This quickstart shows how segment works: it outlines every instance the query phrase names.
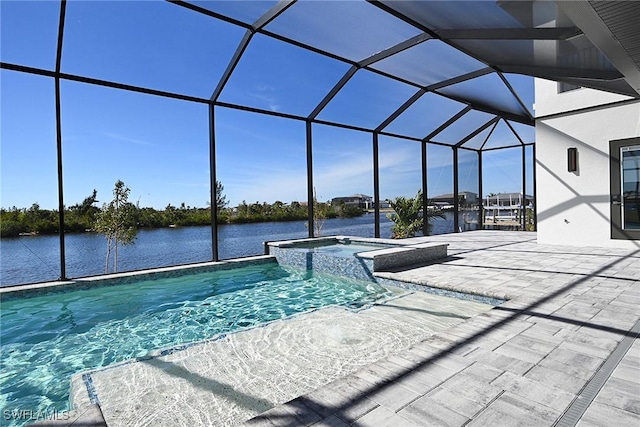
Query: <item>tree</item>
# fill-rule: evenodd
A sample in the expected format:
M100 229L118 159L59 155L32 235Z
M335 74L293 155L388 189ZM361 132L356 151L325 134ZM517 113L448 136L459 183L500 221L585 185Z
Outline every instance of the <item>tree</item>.
M223 193L224 187L219 181L216 181L216 206L218 211L219 211L223 210L228 204L228 200L227 202L226 197Z
M65 221L65 230L73 232L84 231L93 227L96 214L101 210L97 207L93 205L98 202L97 200L97 190L94 189L91 195L85 198L81 203L70 206L68 210L66 210Z
M328 205L325 203L321 203L317 201L315 186L313 192L313 237L321 237L321 232L328 215ZM308 223L305 225L308 227Z
M414 198L396 197L390 204L394 211L386 216L395 223L392 227L392 238L397 239L402 238L415 237L415 234L422 229L425 215L422 214L422 192L420 189ZM426 216L428 222L435 217L444 218L444 215L440 209L430 210L427 209Z
M130 190L121 180L117 180L113 192L113 199L108 203L104 203L100 211L96 216L95 230L100 233L105 235L107 242L107 251L105 263L105 273L109 272L109 263L111 252L114 251L113 266L113 271L117 273L118 253L118 248L120 244L125 245L133 244L137 234L137 225L135 221L135 206L128 201Z

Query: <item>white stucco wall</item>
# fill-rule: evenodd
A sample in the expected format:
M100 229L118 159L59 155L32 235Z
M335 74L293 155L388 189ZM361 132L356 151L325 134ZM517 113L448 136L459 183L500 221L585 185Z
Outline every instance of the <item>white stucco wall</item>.
M622 96L586 89L557 94L555 83L536 79L536 161L538 232L538 242L548 244L566 244L580 246L591 246L631 248L640 247L640 242L610 239L610 206L609 141L640 136L640 101L629 104L605 107L574 113L566 113L553 117L546 118L542 116L627 99ZM578 149L578 172L567 172L567 150L570 146Z

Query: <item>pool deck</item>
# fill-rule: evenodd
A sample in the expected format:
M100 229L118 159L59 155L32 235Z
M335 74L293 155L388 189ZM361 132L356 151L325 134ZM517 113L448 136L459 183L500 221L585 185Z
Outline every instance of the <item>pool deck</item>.
M370 426L554 426L640 426L640 249L579 248L536 244L536 233L493 231L477 231L451 235L431 236L412 240L449 243L449 257L429 265L376 274L388 278L465 292L509 299L506 303L467 321L430 337L408 349L367 366L356 372L274 408L245 423L252 426L343 426L347 425Z
M497 231L477 231L412 239L416 242L441 242L449 244L449 257L430 264L375 274L382 277L463 292L509 299L506 303L432 335L392 355L386 356L258 415L243 424L253 426L464 426L556 426L640 426L640 271L640 249L577 248L536 244L536 233ZM170 413L159 409L153 416L136 419L140 425L175 425L177 407ZM193 409L182 406L185 417ZM146 403L137 399L134 404L139 408ZM290 364L282 359L283 369Z

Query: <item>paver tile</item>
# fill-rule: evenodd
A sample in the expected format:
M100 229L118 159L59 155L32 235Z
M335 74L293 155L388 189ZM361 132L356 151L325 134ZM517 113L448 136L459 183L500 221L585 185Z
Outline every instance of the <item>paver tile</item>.
M427 396L430 399L470 419L481 410L484 406L461 395L461 394L440 386L431 391Z
M532 368L534 364L511 357L482 349L479 349L467 356L468 359L481 362L485 364L501 370L508 371L518 374L523 374Z
M422 396L422 393L417 392L408 388L403 385L395 382L393 385L379 389L368 395L368 398L380 405L393 411L397 411Z
M547 373L553 376L557 372L586 381L590 379L593 375L594 371L585 367L574 365L570 365L547 358L541 361L534 369L544 368L540 374L541 375L545 375L547 369L551 371Z
M583 388L587 381L587 379L579 378L558 370L549 368L545 366L538 365L534 367L528 372L526 373L525 377L539 382L546 385L564 390L570 393L576 394Z
M588 423L592 423L601 426L636 426L640 425L640 415L639 415L626 411L595 401L589 406L589 407L581 419Z
M488 380L484 380L478 377L464 373L460 373L443 383L441 386L481 405L486 405L503 391L498 387L492 386Z
M550 343L547 341L542 340L534 336L530 336L524 335L524 331L523 333L511 339L509 343L516 345L522 348L527 348L542 354L548 354L558 346L554 343Z
M596 397L595 401L620 409L640 415L640 384L637 382L628 381L620 378L610 377Z
M421 398L399 411L398 414L421 426L437 426L450 427L461 426L468 422L468 418L448 408L425 396Z
M411 372L395 381L396 384L399 384L421 395L424 395L442 382L441 380L430 375L416 370Z
M602 348L598 347L594 344L588 344L570 341L566 341L560 344L558 348L568 350L602 359L606 359L610 355L612 351L607 348Z
M498 377L505 372L501 370L478 362L475 362L463 371L466 374L475 376L479 378L487 381L491 381Z
M522 361L531 363L536 364L545 357L549 353L537 351L532 348L524 346L513 344L511 340L494 350L494 353L500 354L514 358Z
M624 364L624 359L615 369L611 376L613 378L618 378L635 383L640 385L640 368L631 366Z
M468 426L530 426L534 427L546 425L552 425L557 418L561 415L561 412L553 410L542 405L532 403L507 392L505 392L482 412L469 423Z
M602 364L603 358L596 357L561 348L557 348L548 355L549 359L558 361L567 365L578 365L594 371Z
M509 372L505 372L504 374L492 382L491 384L520 397L549 407L561 412L574 400L575 395L559 388L547 385L531 379L513 374Z
M395 412L384 407L378 407L352 423L352 426L367 427L392 427L407 426L407 427L420 426L405 418Z

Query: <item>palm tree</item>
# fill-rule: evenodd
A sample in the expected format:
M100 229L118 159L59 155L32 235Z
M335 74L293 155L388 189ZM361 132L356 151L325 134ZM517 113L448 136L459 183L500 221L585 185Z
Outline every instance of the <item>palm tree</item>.
M424 222L425 215L423 215L422 196L422 191L419 190L415 198L396 197L390 204L394 211L386 216L395 223L392 227L392 238L396 239L414 237L416 233L422 229ZM426 214L427 222L434 218L438 217L445 219L444 215L440 209L430 210L427 209ZM427 225L430 229L430 224Z

